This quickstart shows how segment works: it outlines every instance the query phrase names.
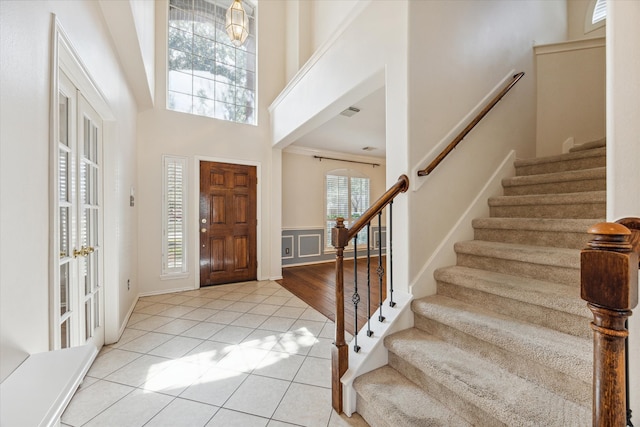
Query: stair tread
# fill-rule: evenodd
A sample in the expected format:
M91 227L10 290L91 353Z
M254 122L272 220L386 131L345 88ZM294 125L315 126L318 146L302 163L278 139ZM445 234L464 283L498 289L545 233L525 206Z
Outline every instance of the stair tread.
M560 284L534 279L460 266L451 266L436 270L434 275L436 280L460 286L477 290L506 298L565 312L591 319L591 315L584 302L580 297L580 289Z
M594 224L604 220L600 218L596 219L579 219L545 218L504 218L495 217L491 218L478 218L473 220L472 224L474 228L486 228L510 230L544 231L563 232L587 233L588 228Z
M599 147L590 149L571 152L553 156L525 159L517 159L514 163L515 168L520 167L536 165L548 163L552 163L575 160L584 158L606 156L606 147Z
M477 240L473 240L454 243L454 251L459 254L468 254L501 259L526 262L530 264L537 264L579 269L580 267L580 250L574 249L539 246Z
M412 328L393 334L384 340L389 350L419 370L425 372L429 378L434 379L467 401L508 425L530 426L549 425L582 425L591 419L590 409L567 400L555 393L507 371L492 363L419 330Z
M502 183L504 187L523 185L529 185L555 183L561 182L572 181L596 179L606 179L606 167L598 167L600 168L582 169L568 171L530 175L512 177L503 179Z
M432 398L423 390L394 369L388 365L358 377L354 382L354 387L360 396L372 405L379 416L384 416L389 425L396 426L459 426L472 426L453 413L438 401Z
M576 152L595 148L606 147L606 137L605 137L598 140L596 140L576 145L569 149L569 152Z
M606 191L593 191L569 193L525 195L498 196L490 197L488 202L490 206L516 206L529 205L533 206L546 205L578 204L595 203L606 203Z
M412 301L412 308L415 314L446 324L476 338L490 343L504 349L524 356L531 360L580 379L590 378L592 371L592 344L590 340L574 336L539 326L496 313L482 307L472 305L440 295L436 295Z

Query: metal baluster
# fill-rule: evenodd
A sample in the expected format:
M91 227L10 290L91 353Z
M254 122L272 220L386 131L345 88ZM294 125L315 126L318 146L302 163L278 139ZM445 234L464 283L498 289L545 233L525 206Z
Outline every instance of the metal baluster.
M382 214L381 211L378 215L378 247L379 253L377 273L379 278L379 314L378 321L383 322L386 318L382 315L383 299L382 297L383 293L383 283L384 269L382 266L382 237L381 218Z
M396 303L393 300L393 268L392 245L393 239L392 234L393 228L392 213L393 199L389 205L389 246L387 254L389 258L389 264L390 272L389 270L390 292L390 304L389 302L390 307L395 307Z
M370 337L374 334L370 327L371 311L371 260L370 247L371 249L370 240L371 235L370 228L370 221L367 225L367 336Z
M358 293L358 289L357 262L357 233L353 240L354 246L354 293L352 297L352 302L354 305L354 351L359 353L360 347L357 343L358 327L358 317L357 319L358 304L360 301L360 297Z

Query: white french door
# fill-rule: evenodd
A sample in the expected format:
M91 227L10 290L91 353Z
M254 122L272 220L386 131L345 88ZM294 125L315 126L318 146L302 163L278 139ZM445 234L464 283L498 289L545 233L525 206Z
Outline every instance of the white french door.
M104 343L103 249L101 243L103 238L102 213L102 120L64 72L60 70L58 80L57 138L55 199L57 204L54 239L59 253L54 274L53 323L53 348L57 349L92 343L99 349Z

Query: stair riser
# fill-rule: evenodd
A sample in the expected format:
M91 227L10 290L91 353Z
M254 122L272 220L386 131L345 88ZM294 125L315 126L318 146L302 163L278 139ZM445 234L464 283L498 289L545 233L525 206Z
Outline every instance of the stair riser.
M606 217L606 203L580 203L578 204L559 204L547 205L543 204L531 205L512 205L490 206L490 216L498 218L553 218L576 219L601 218Z
M588 169L600 167L606 167L606 156L602 155L603 156L592 156L569 160L529 165L516 166L516 176L526 176L540 174L563 172L575 170Z
M584 180L559 182L541 184L527 185L510 185L504 187L504 196L521 195L550 194L557 194L592 191L602 191L606 190L606 179L592 179L588 180Z
M587 233L566 232L554 231L520 230L510 229L497 229L483 228L474 230L474 239L479 240L494 242L510 243L562 248L577 249L582 249L586 247L591 235Z
M520 301L446 282L438 281L437 294L447 296L465 302L491 308L494 312L512 317L520 320L588 339L592 338L592 332L589 326L590 320L584 317L571 314L565 312Z
M580 272L579 268L570 268L539 264L535 264L519 261L496 258L492 258L470 254L457 253L457 265L501 273L508 274L564 284L571 286L579 286L580 282Z
M415 314L414 325L415 327L446 341L456 346L486 359L519 376L551 390L581 405L590 406L592 396L591 391L591 378L580 379L543 365L523 356L467 334L457 329L420 315Z
M430 395L436 398L445 405L452 411L476 426L508 426L499 420L483 411L472 403L464 399L441 383L435 378L433 378L421 370L412 365L397 355L390 351L389 354L389 365L397 370L418 385Z

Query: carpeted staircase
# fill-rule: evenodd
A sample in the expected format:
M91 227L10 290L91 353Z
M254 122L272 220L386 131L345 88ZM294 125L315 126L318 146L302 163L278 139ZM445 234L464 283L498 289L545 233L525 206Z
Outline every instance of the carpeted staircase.
M516 177L503 180L504 196L489 199L491 217L474 220L475 240L456 243L457 265L436 270L435 277L438 284L438 294L412 302L416 327L388 336L384 341L389 353L389 365L356 378L357 410L371 426L585 426L591 424L592 335L589 326L592 315L580 298L579 253L589 239L586 229L605 218L605 144L603 140L577 147L570 153L551 157L515 161Z

